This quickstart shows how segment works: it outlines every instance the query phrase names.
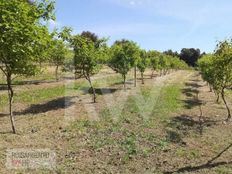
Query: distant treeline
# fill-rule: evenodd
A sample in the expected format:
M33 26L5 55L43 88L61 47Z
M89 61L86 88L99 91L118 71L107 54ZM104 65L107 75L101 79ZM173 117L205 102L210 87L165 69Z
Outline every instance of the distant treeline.
M183 48L179 54L177 51L172 51L171 49L163 52L164 54L176 57L178 57L182 60L186 62L189 66L195 67L197 64L198 59L202 57L202 56L206 54L205 52L201 53L200 49L190 48Z

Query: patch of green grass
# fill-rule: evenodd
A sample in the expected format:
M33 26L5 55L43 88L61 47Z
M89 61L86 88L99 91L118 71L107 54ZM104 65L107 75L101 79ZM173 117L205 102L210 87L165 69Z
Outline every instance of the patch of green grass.
M190 160L196 159L201 157L199 156L201 156L199 151L197 150L191 149L193 150L186 149L181 147L176 150L176 154L177 156L182 158L186 158Z
M180 88L181 89L180 85L171 85L163 88L160 93L160 98L159 96L158 101L156 105L155 106L154 111L153 113L160 117L164 119L166 119L168 115L169 114L176 111L180 108L181 108L181 103L179 99L180 99L181 92Z
M110 76L95 80L94 83L94 87L97 88L104 86L111 86L116 85L123 84L123 79L121 75L119 74L114 75ZM132 80L132 77L128 75L127 80L127 81Z
M228 166L221 166L215 169L216 173L221 174L227 174L232 173L232 166L230 165L226 165Z
M23 92L18 94L18 95L16 94L15 98L15 102L21 102L31 104L38 103L54 97L64 96L66 88L63 86L58 86L58 87L43 89L39 89L31 91Z
M46 71L43 71L39 73L34 76L24 77L26 76L19 76L13 79L13 80L12 84L17 85L23 85L26 83L24 82L41 81L56 80L55 75L50 73ZM6 84L5 76L4 79L2 75L1 76L0 74L0 83L2 84Z
M113 118L109 109L104 109L101 113L101 117L99 121L76 121L70 126L68 132L79 132L79 136L87 141L79 149L93 149L95 152L111 150L113 154L118 154L111 156L112 160L116 160L120 157L122 163L124 164L137 157L146 158L151 155L156 151L162 151L168 148L170 143L165 136L159 135L156 131L159 124L163 124L162 120L166 118L171 112L175 111L182 106L179 102L179 98L181 94L179 85L172 85L163 87L159 91L155 90L151 93L151 88L142 88L141 94L143 99L148 106L139 102L141 98L133 95L129 97L122 112L117 119ZM68 140L74 145L78 139L77 137ZM144 117L143 112L150 114L148 118ZM189 154L193 156L196 154Z
M66 96L74 94L79 88L82 85L79 83L74 83L76 84L71 84L67 86L64 86L64 85L48 88L38 89L21 92L15 92L14 99L14 103L33 104L39 103L44 101L58 97ZM8 96L5 94L0 96L0 104L2 107L7 105L8 103Z

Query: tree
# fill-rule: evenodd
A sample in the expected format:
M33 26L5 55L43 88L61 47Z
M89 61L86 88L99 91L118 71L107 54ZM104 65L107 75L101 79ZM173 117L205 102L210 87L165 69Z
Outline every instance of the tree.
M141 50L143 51L140 51L140 58L139 58L137 66L141 74L142 84L144 84L144 73L149 64L149 60L147 56L147 54L145 50Z
M40 51L46 49L49 42L51 38L48 31L47 27L42 24L42 21L46 21L50 19L54 19L53 13L54 7L54 1L42 0L38 2L30 3L24 0L11 0L9 1L0 1L0 22L1 20L0 27L0 69L6 77L6 81L8 89L9 107L9 112L13 133L16 133L15 123L14 121L12 103L13 103L14 91L12 87L12 81L14 75L34 75L36 72L36 61L39 61L39 58L43 52Z
M161 77L162 75L166 75L167 74L169 69L170 69L170 61L166 55L162 54L161 53L159 58L160 72Z
M50 54L50 61L56 66L55 70L55 74L56 80L57 81L59 80L58 73L59 67L64 65L66 57L68 53L68 50L66 46L62 40L54 39L52 43L52 46Z
M103 39L101 43L100 43L98 47L96 47L95 43L87 37L79 35L76 35L72 37L71 42L72 47L73 45L74 53L74 63L75 69L77 69L79 70L81 75L89 82L91 89L92 94L93 92L93 101L95 104L96 100L96 93L91 80L91 76L99 72L101 67L100 61L104 52L104 48L105 42Z
M222 41L224 42L219 42L215 51L214 55L208 55L204 56L198 61L199 67L201 71L203 79L205 80L211 85L218 96L221 95L223 101L226 107L228 114L227 120L228 122L231 118L231 112L225 97L225 90L230 89L232 88L232 45L231 41Z
M135 47L133 47L137 49L137 55L133 57L133 61L134 73L134 87L138 86L137 85L137 65L139 57L139 47L137 46ZM116 41L115 40L115 44L124 44L132 42L131 41L124 39ZM136 44L135 42L134 44Z
M215 76L214 77L216 82L215 85L220 92L222 99L226 107L228 114L227 120L228 122L231 118L231 112L225 97L225 90L227 89L231 89L232 87L232 45L231 41L222 41L224 42L219 42L218 44L215 52L214 69Z
M159 61L160 53L156 51L148 51L148 56L150 63L150 67L151 65L152 71L151 77L152 79L154 75L154 71L158 71L160 68Z
M188 65L183 61L179 59L181 58L177 57L171 57L169 58L170 64L170 69L172 70L187 69L189 68Z
M190 49L186 48L183 48L181 51L180 56L181 60L183 60L190 66L194 66L192 67L196 66L197 61L201 56L200 50L199 49L189 48Z
M133 41L122 40L120 41L116 41L111 48L111 60L109 61L109 65L112 69L118 73L120 73L122 76L123 77L124 89L126 89L126 76L131 69L131 68L135 66L139 56L139 49L136 43L132 42Z
M174 57L179 57L179 55L177 51L175 51L175 52L170 49L168 50L163 52L163 54L168 55Z

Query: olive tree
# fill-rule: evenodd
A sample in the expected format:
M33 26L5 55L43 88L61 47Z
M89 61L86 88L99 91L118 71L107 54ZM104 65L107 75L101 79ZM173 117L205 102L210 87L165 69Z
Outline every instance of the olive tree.
M139 49L136 43L132 42L133 41L122 40L121 41L117 41L112 45L111 50L111 58L109 62L109 66L116 72L122 75L123 79L124 89L126 89L126 76L133 66L134 67L139 56Z
M24 0L8 0L6 1L0 1L0 64L0 70L5 74L8 89L9 107L9 112L12 129L14 134L16 132L15 123L14 121L12 103L13 103L14 91L12 85L13 76L20 75L34 75L36 72L36 63L41 55L43 50L47 48L48 43L51 38L48 31L47 27L42 24L42 21L46 21L53 18L54 2L47 0L42 0L37 2L29 3Z

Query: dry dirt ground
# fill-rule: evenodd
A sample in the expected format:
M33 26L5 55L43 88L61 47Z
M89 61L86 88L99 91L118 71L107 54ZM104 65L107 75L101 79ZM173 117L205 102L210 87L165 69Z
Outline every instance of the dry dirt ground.
M15 135L11 134L10 130L9 118L5 116L0 117L0 173L88 173L198 173L203 174L232 173L232 151L231 144L232 124L224 124L223 120L226 118L226 110L222 103L218 104L215 101L215 96L209 89L205 82L202 81L198 72L190 71L178 71L163 77L156 77L152 79L147 75L145 81L145 85L141 85L141 81L139 79L137 88L133 88L133 81L128 81L127 86L127 91L119 89L122 85L118 83L100 90L101 95L98 95L98 101L95 105L91 101L91 96L84 91L79 92L74 96L67 97L57 100L56 106L52 105L46 105L49 101L38 104L49 109L41 108L34 113L30 113L18 116L16 116L16 121L18 133ZM181 98L178 98L182 104L182 108L173 113L169 114L168 118L159 122L157 128L150 128L158 135L168 139L168 145L145 156L139 156L129 159L125 162L120 161L120 151L107 149L94 150L88 146L89 137L82 134L85 130L76 128L70 131L73 122L80 120L85 120L98 121L102 111L106 108L111 108L114 112L120 111L123 107L129 96L135 96L139 93L141 88L150 87L154 87L160 90L164 87L172 84L181 84ZM43 170L29 170L23 171L6 169L5 165L6 159L6 150L15 148L34 149L48 148L54 150L57 155L57 164L60 168L51 171ZM40 88L51 85L63 85L63 82L52 82L33 86ZM29 90L32 86L26 85L23 90ZM97 79L109 74L107 72L103 76L95 77ZM230 104L232 104L231 96L228 96ZM116 139L121 135L114 135ZM159 101L159 95L157 95L157 101ZM147 132L152 131L147 128ZM19 108L23 110L27 108Z

